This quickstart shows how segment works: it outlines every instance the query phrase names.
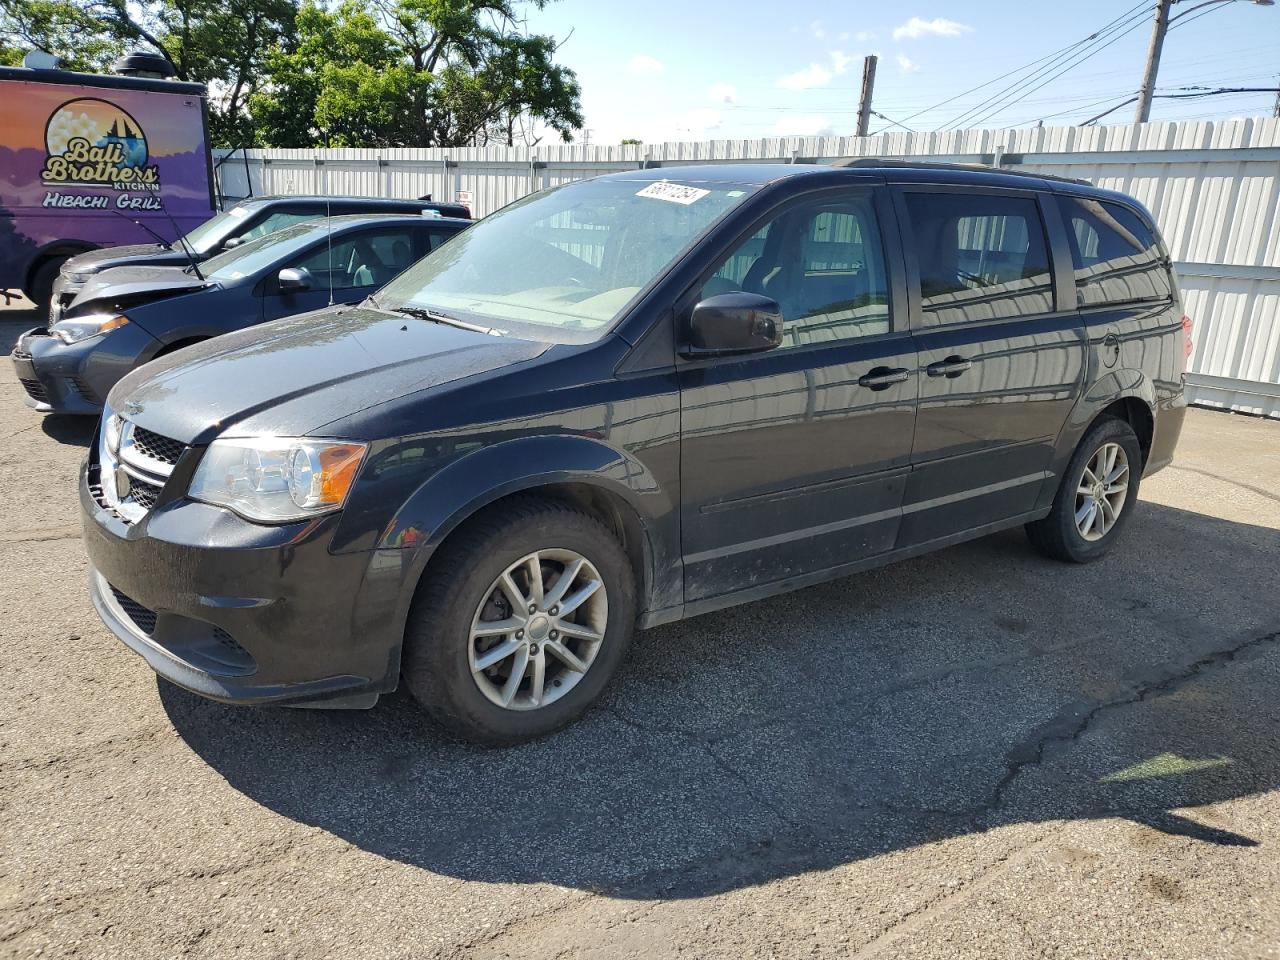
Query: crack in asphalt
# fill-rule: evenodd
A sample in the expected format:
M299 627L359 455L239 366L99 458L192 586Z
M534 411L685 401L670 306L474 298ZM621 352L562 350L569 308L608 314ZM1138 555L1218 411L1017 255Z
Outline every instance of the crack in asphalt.
M1169 464L1170 469L1191 473L1222 482L1246 490L1273 501L1280 502L1280 495L1273 491L1269 491L1245 482L1226 477L1207 470L1176 464Z
M980 829L1006 804L1011 787L1023 772L1044 762L1053 745L1077 742L1101 715L1173 692L1213 669L1223 667L1256 648L1280 641L1280 630L1250 638L1231 647L1206 654L1169 675L1140 682L1120 695L1098 703L1081 713L1078 709L1042 727L1036 736L1006 751L1006 770L983 802L968 807L949 809L883 800L860 802L857 813L842 824L804 824L786 815L756 791L750 779L712 749L716 741L703 734L662 723L650 724L626 715L611 705L596 707L627 725L646 733L661 732L677 736L698 747L719 767L743 785L746 795L790 827L783 836L753 843L750 847L718 848L681 865L681 874L718 863L727 868L734 862L766 860L770 864L807 856L815 834L828 832L831 827L849 828L877 813L920 819L930 824L968 830ZM671 887L661 885L672 871L664 869L629 878L627 885L633 892L638 885L664 895ZM888 688L876 700L922 685L918 682ZM929 679L930 683L950 673L966 672L971 666L955 669Z
M1247 651L1280 640L1280 630L1251 638L1229 648L1212 652L1188 664L1179 671L1164 677L1139 683L1123 695L1100 702L1082 713L1068 717L1062 717L1046 726L1035 740L1007 751L1007 770L994 788L990 802L983 806L992 813L1003 805L1009 790L1022 772L1043 762L1047 750L1054 744L1075 742L1083 736L1098 717L1108 711L1144 702L1152 698L1172 692L1209 670L1228 664Z

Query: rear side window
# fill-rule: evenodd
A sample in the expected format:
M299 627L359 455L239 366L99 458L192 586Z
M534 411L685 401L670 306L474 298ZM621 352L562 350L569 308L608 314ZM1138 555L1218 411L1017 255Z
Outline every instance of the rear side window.
M1073 261L1078 305L1083 307L1121 304L1153 300L1166 300L1173 295L1166 258L1154 233L1134 212L1118 204L1087 198L1058 196L1058 202L1067 225Z
M888 287L878 222L869 195L851 194L847 199L808 202L786 210L734 249L703 287L699 298L740 291L762 294L777 301L784 317L783 348L889 333Z
M1038 205L1034 199L990 194L910 193L905 194L920 274L921 305L925 324L938 325L1041 314L1053 310L1053 286L1045 235Z

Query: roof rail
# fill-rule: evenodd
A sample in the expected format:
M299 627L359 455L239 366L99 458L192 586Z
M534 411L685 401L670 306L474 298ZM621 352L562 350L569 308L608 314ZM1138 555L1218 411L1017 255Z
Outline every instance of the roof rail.
M1089 181L1081 179L1027 171L1007 169L983 163L953 163L903 158L863 157L847 157L831 160L828 165L838 168L893 168L960 171L967 172L987 172L1078 184L1090 185Z

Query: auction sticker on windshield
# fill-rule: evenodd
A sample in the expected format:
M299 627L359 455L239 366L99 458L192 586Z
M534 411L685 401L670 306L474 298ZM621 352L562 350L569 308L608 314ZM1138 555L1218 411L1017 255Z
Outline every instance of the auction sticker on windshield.
M636 196L658 199L681 204L688 205L693 203L709 194L709 190L692 187L669 182L661 181L652 184L637 192Z

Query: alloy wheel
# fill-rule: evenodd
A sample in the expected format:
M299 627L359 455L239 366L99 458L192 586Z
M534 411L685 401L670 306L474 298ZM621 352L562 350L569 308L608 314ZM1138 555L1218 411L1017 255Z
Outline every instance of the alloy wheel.
M1095 542L1102 539L1114 526L1127 501L1130 463L1124 449L1119 443L1107 442L1097 450L1086 465L1077 488L1075 522L1077 530L1086 541Z
M568 549L547 549L528 554L512 564L491 584L473 617L468 648L469 663L474 681L488 700L507 710L531 710L546 706L564 696L583 679L600 650L608 620L607 592L598 570L583 556Z

